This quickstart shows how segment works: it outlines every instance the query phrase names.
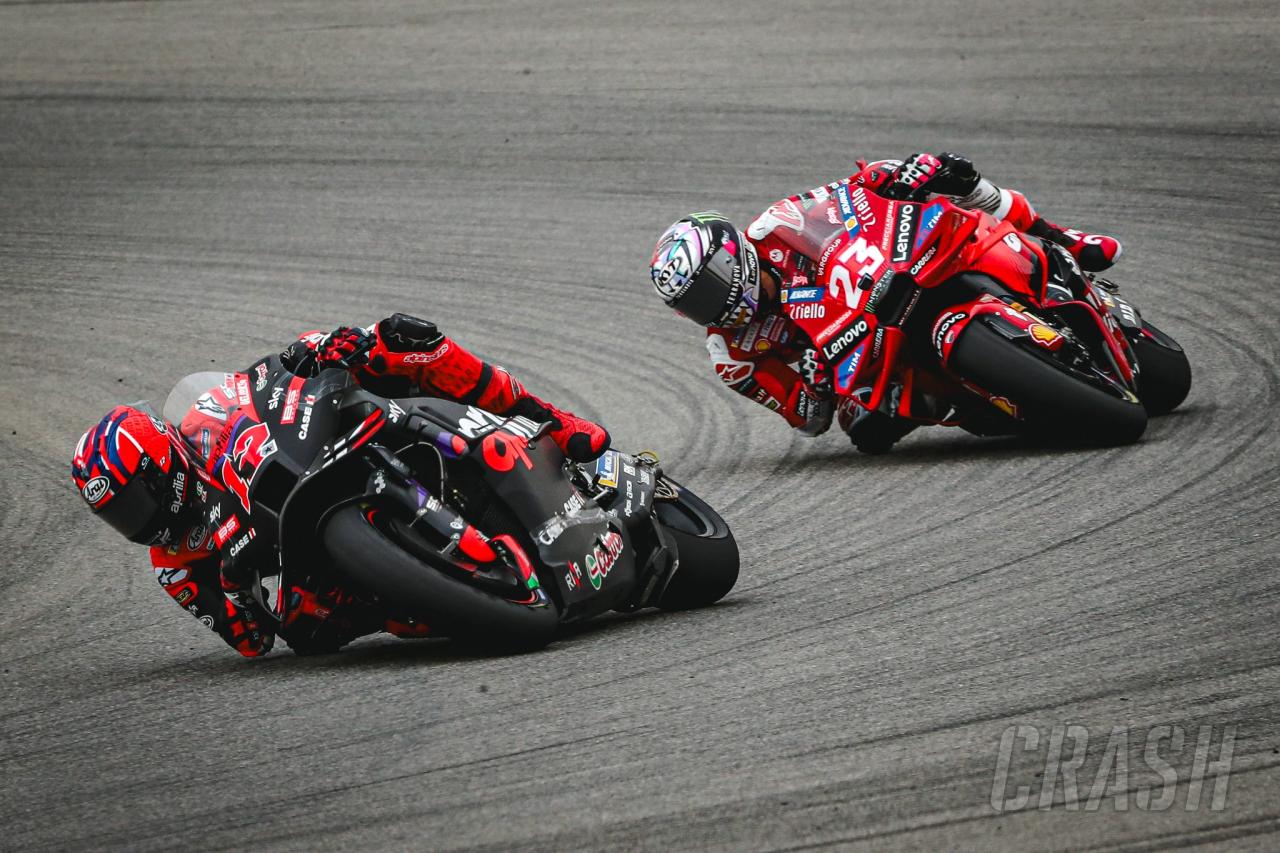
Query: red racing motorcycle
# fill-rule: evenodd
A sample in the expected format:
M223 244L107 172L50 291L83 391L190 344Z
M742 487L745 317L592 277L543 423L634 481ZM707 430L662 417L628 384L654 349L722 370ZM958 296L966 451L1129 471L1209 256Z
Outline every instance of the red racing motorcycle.
M1027 434L1080 443L1111 445L1136 441L1146 429L1148 416L1170 412L1186 398L1191 382L1190 365L1180 345L1141 316L1110 281L1084 273L1064 247L1024 234L985 213L963 209L942 198L924 201L889 199L855 184L843 185L803 214L809 225L799 234L780 228L782 240L819 243L794 247L816 261L816 275L811 286L784 288L780 295L783 311L806 332L831 367L835 391L845 404L923 424L958 426L981 435Z

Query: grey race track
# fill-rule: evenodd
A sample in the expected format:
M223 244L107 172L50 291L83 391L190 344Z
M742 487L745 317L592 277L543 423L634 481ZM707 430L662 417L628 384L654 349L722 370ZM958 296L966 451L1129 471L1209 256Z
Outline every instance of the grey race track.
M910 2L896 3L287 2L0 2L0 641L0 849L674 848L1153 849L1181 846L1276 849L1280 810L1277 374L1278 19L1274 2ZM529 658L474 659L442 643L368 638L334 658L243 661L163 596L140 554L88 516L68 480L73 441L113 403L157 395L193 369L242 366L306 329L374 319L397 309L426 315L551 398L606 421L621 448L655 448L672 471L723 510L743 548L744 575L732 596L710 611L608 620ZM1127 449L1052 453L930 429L881 459L856 456L839 435L796 439L777 418L718 387L696 330L653 299L644 272L654 239L680 213L715 206L742 221L775 198L851 172L855 158L943 148L966 152L996 181L1023 189L1052 220L1122 235L1128 250L1114 278L1191 352L1197 383L1186 406ZM1183 781L1169 810L1066 809L1061 781L1051 809L1035 809L1045 750L1019 752L1002 793L1033 785L1027 809L998 812L991 805L1000 736L1012 725L1086 725L1093 734L1080 777L1088 789L1113 726L1127 732L1134 793L1147 729L1159 724L1237 729L1226 809L1186 811L1191 747L1171 760Z

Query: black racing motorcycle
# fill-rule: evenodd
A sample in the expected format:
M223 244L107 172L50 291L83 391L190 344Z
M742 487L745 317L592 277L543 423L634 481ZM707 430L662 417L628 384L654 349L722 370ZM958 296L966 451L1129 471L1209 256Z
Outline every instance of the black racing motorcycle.
M227 484L248 507L256 530L276 533L280 572L261 578L259 603L267 618L285 623L290 585L330 581L394 617L428 623L434 633L504 651L537 648L552 640L558 625L590 618L610 610L683 609L709 605L727 594L738 577L739 557L735 541L722 517L689 490L666 475L653 453L631 455L611 450L587 465L569 462L547 434L551 425L436 398L383 398L357 385L345 370L326 370L309 379L292 374L272 355L239 374L197 373L179 382L164 405L165 417L176 423L215 385L232 389L252 407L259 423L247 420L228 444L239 476ZM478 530L486 541L510 536L522 546L487 564L467 557Z

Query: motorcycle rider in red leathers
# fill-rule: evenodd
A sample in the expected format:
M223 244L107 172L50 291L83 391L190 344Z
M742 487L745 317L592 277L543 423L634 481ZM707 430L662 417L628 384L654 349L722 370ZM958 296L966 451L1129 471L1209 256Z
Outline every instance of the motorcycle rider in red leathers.
M1109 268L1121 255L1121 244L1112 237L1059 228L1038 215L1022 193L996 186L979 175L971 162L961 155L916 153L904 161L859 162L860 171L852 176L776 202L754 220L743 235L717 212L693 214L674 223L659 240L651 264L651 278L658 295L672 308L707 328L707 349L719 378L731 389L776 412L804 435L814 437L825 432L838 412L840 426L862 452L885 453L916 424L894 416L898 394L886 394L882 411L868 412L849 400L834 401L829 365L782 309L780 295L795 287L814 286L820 261L817 255L831 232L815 233L814 221L837 229L842 221L833 192L842 184L860 185L895 199L925 193L945 196L962 208L982 210L1028 234L1064 245L1084 270L1095 272ZM811 246L809 253L797 250L797 245Z
M588 461L608 448L609 435L602 427L557 408L532 395L504 369L481 360L425 321L398 313L369 328L341 327L330 334L306 333L279 356L261 360L244 373L226 374L223 384L203 393L178 427L134 407L118 406L79 439L72 461L73 480L92 510L133 542L149 545L154 572L166 592L242 655L255 658L271 650L274 638L257 620L249 585L257 576L256 567L276 564L275 547L249 523L247 491L239 472L257 467L255 435L266 434L249 392L250 383L264 383L272 360L303 377L322 367L348 368L359 383L384 396L432 395L554 424L550 437L572 460ZM404 637L426 636L429 626L407 620L399 621L336 589L307 589L297 586L288 591L285 624L280 635L300 654L333 651L358 636L382 630ZM478 563L526 561L521 545L508 535L488 537L460 519L459 550ZM305 423L309 402L299 398L300 377L287 393L267 405L282 406L281 423Z

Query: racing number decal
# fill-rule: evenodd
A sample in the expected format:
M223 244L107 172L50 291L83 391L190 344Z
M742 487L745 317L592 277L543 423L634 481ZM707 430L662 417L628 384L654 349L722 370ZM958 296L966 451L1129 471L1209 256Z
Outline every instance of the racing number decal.
M250 509L248 486L262 461L277 450L276 442L271 437L267 423L257 423L243 431L237 437L230 457L224 455L220 471L221 478L225 484L239 499L246 512Z
M860 236L848 246L837 256L829 274L829 295L834 298L843 290L845 301L848 307L855 310L859 308L861 298L866 294L855 291L854 282L866 275L872 275L883 264L885 259L879 248L868 243L864 237ZM852 273L846 264L855 259L861 265Z
M531 470L533 466L527 452L527 439L520 436L499 431L494 431L485 436L481 445L484 461L492 469L499 472L507 472L513 469L517 461L523 464L526 468Z

